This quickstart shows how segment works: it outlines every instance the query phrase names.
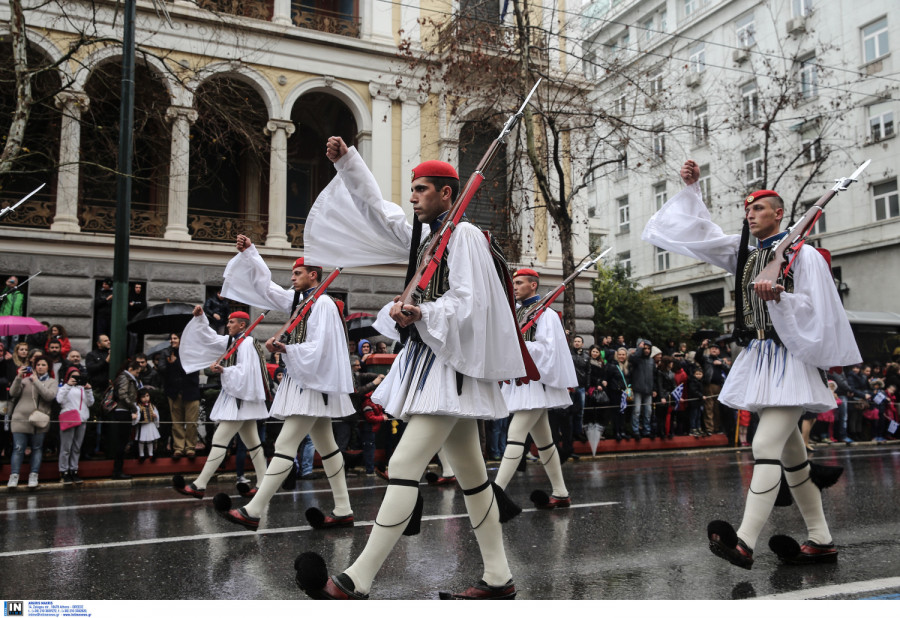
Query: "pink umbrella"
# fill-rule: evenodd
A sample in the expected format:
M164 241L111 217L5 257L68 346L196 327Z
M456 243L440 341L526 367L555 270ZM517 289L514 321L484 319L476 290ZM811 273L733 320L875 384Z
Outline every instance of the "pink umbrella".
M48 327L31 317L13 316L0 316L0 336L6 336L28 334L38 333L47 330Z

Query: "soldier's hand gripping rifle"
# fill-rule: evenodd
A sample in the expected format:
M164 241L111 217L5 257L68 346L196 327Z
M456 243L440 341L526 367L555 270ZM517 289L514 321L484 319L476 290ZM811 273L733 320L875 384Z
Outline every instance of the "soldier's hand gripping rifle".
M217 359L214 364L220 364L232 356L237 350L243 341L265 317L269 310L266 310L242 333L236 338L226 352Z
M841 191L845 191L858 177L869 164L871 160L867 160L848 178L842 178L835 181L834 187L825 193L816 203L811 206L800 220L793 226L788 229L788 234L775 246L773 258L754 280L754 283L765 281L777 281L783 272L787 273L791 267L807 237L823 211L824 206L836 195ZM788 263L789 254L794 255Z
M273 337L274 341L287 345L290 335L312 308L315 301L319 298L342 271L344 267L339 267L332 272L303 303L299 304L289 319L279 330Z
M555 301L564 291L568 283L572 281L580 274L596 263L610 252L612 248L611 247L606 250L577 269L568 277L551 293L542 298L524 318L520 324L520 332L524 334L529 329L535 324L540 317Z
M484 171L490 164L506 137L522 117L526 106L536 90L541 80L539 79L517 112L509 118L498 136L492 143L472 174L449 211L437 233L432 238L424 253L421 263L398 300L404 305L415 305L419 304L445 253L452 232L459 223L469 203L474 196L484 179Z

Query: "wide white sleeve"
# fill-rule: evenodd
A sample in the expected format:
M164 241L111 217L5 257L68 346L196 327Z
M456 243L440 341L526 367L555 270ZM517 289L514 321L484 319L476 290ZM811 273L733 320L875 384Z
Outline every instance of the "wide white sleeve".
M309 213L304 228L304 256L309 262L320 265L351 267L406 262L411 241L412 228L402 207L383 199L379 185L354 146L335 164L338 174L318 196Z
M551 308L542 313L536 325L534 341L525 341L526 346L541 375L540 382L548 386L556 388L572 388L577 387L578 383L572 359L559 316Z
M253 338L248 336L242 342L236 351L237 361L235 365L224 368L221 378L222 390L226 393L236 398L248 401L265 401L265 391L262 380L260 361L254 345Z
M295 291L291 288L282 288L273 282L271 272L260 255L255 244L237 254L229 261L223 275L224 279L221 296L256 307L290 313Z
M390 311L394 304L394 301L390 301L382 307L379 311L372 326L382 335L395 341L400 341L400 334L397 328L397 324L390 315Z
M740 235L726 235L720 227L711 221L710 215L702 199L699 183L693 183L668 200L658 212L653 215L646 225L641 236L642 240L665 250L697 259L722 268L731 273L735 274Z
M334 302L328 295L322 295L315 301L308 320L306 342L288 345L284 354L285 366L291 377L299 383L301 387L327 393L350 393L354 391L348 351L342 319Z
M774 327L780 338L790 352L801 361L820 368L852 365L862 361L854 336L826 261L816 249L804 244L792 267L794 271L794 293L781 293L780 302L768 301L767 305Z
M219 335L209 326L208 319L205 314L191 318L181 335L180 352L180 359L185 372L190 373L207 368L226 351L228 336Z
M448 260L450 289L437 300L421 304L422 319L414 323L422 339L435 353L438 358L464 375L486 380L506 380L526 375L516 333L517 325L506 294L498 277L486 239L482 232L470 224L462 222L452 233L448 247Z

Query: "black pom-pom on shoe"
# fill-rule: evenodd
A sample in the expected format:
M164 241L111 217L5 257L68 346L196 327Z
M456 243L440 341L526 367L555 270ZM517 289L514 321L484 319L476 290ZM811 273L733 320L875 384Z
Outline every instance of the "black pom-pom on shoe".
M182 489L187 483L183 475L177 474L172 477L172 484L174 488L178 489Z
M219 493L214 496L213 501L213 505L216 511L224 512L225 511L229 511L232 507L232 499L228 494L224 493Z
M536 508L542 508L548 505L550 501L550 497L547 493L542 490L534 490L531 494L529 498Z
M319 554L312 552L304 552L295 559L294 566L296 573L295 580L299 588L305 592L311 597L316 598L320 595L328 582L327 566L324 560Z
M242 482L238 482L236 485L236 489L241 496L247 496L251 491L251 487L248 483Z
M434 485L436 484L439 477L436 473L432 472L429 472L425 474L425 476L426 482L430 485Z
M796 540L786 535L775 535L768 540L768 545L771 551L782 560L792 558L798 555L801 551L801 546Z
M315 529L321 529L324 527L325 517L324 513L319 509L315 507L311 507L305 511L305 516L310 526Z

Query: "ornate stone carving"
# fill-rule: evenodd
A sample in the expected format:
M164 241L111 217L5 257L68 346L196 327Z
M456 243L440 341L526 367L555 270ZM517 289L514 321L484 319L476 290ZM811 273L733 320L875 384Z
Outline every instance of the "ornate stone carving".
M79 214L81 230L87 232L115 233L115 221L116 211L115 207L92 204L85 204ZM135 208L131 209L131 235L140 236L162 238L166 224L166 214L155 210Z
M0 221L0 225L9 226L39 228L48 229L55 215L55 209L51 202L31 200L19 206L19 207ZM14 205L20 198L12 198L0 200L0 208L5 208Z
M315 30L322 32L357 38L360 36L360 19L358 14L345 14L317 8L311 8L294 4L292 14L293 22L299 27Z
M256 241L262 242L267 234L268 223L262 220L218 215L213 216L189 214L189 224L190 234L193 240L204 240L232 242L238 234L245 234Z

